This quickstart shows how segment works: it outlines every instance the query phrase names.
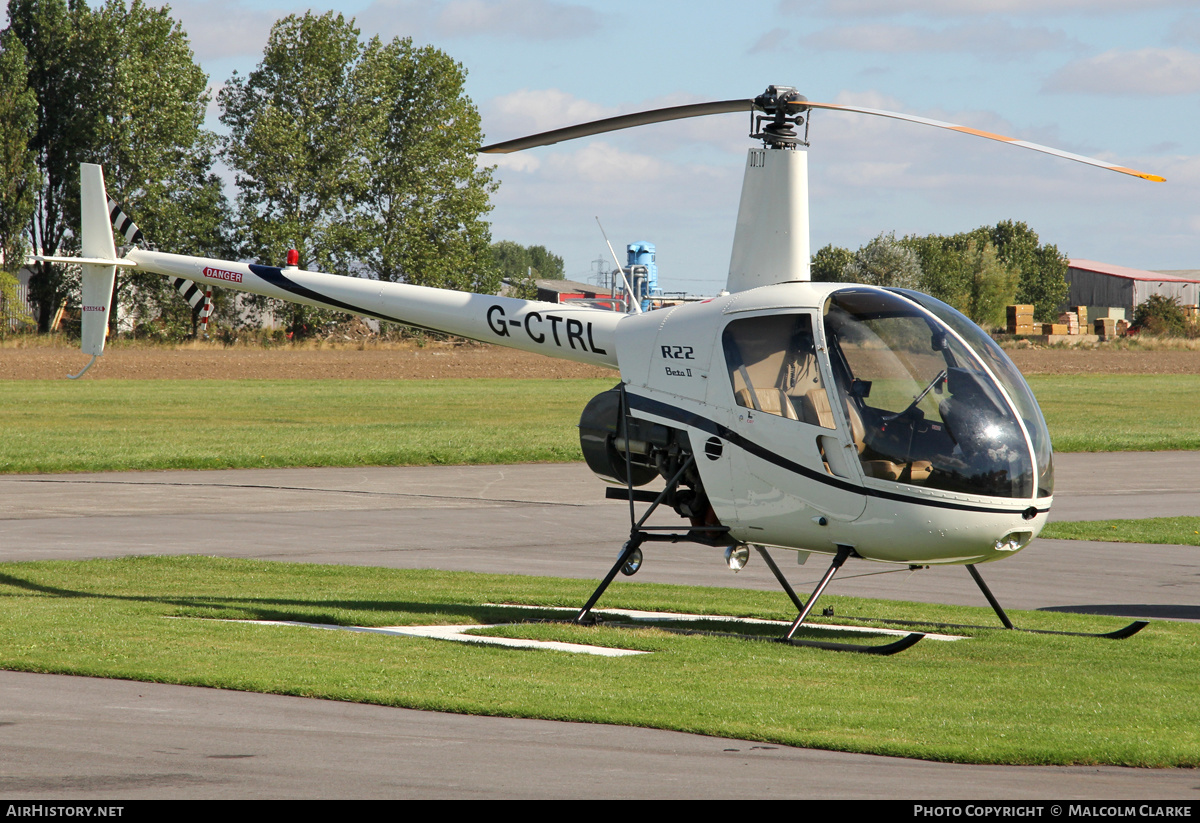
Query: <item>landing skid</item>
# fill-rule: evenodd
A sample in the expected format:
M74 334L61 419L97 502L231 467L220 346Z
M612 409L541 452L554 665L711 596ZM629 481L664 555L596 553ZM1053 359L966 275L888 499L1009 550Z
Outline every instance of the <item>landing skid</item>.
M1125 639L1136 634L1149 625L1149 621L1139 620L1119 629L1104 633L1073 632L1016 628L996 599L974 565L970 564L966 568L999 618L1004 629L1027 633L1066 636L1089 637L1112 639ZM972 629L982 629L993 630L1000 627L966 624L939 623L930 621L911 621L891 619L878 619L861 617L839 616L840 619L875 622L892 625L935 628ZM774 565L770 564L777 577L780 576Z
M837 619L861 622L870 622L909 627L925 627L929 628L956 629L1009 630L1009 627L1004 627L970 624L941 623L933 621L916 621L876 618L857 616L837 615ZM1149 625L1149 621L1137 620L1122 628L1107 633L1094 633L1028 629L1012 627L1011 630L1024 633L1111 639L1125 639L1136 634Z
M967 565L967 569L1000 620L1004 629L1037 634L1122 639L1133 636L1149 625L1148 621L1135 621L1124 627L1110 632L1100 633L1073 632L1016 628L996 599L974 565ZM802 603L765 548L756 547L766 564L801 613L784 639L789 640L811 611L817 598L844 562L854 551L848 547L840 546L838 553L806 604ZM996 626L940 623L929 621L912 621L881 619L872 622L911 627L966 629L996 629ZM917 638L895 650L899 651L917 642L921 636L909 635ZM872 618L852 617L841 617L849 620L872 621Z

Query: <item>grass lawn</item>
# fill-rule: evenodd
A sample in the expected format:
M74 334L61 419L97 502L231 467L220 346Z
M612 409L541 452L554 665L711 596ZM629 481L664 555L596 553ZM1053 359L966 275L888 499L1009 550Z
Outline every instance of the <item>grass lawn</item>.
M1063 452L1200 450L1200 406L1195 401L1200 395L1200 375L1129 375L1089 374L1085 375L1033 375L1027 379L1046 417L1055 451Z
M221 622L211 618L290 620L365 626L502 622L514 617L486 603L580 606L594 581L298 564L197 557L0 564L0 668L208 686L456 712L633 725L828 749L971 763L1200 766L1200 624L1160 622L1125 641L970 629L971 639L950 643L927 640L891 658L788 647L766 641L672 634L655 629L549 624L524 625L503 633L646 650L651 654L614 659L551 651L473 647L446 641ZM600 605L790 619L790 603L779 593L621 582L615 583ZM990 610L828 597L839 613L994 625ZM1092 631L1116 629L1122 619L1045 612L1013 612L1015 622L1024 627Z
M1112 542L1200 546L1200 517L1160 517L1128 520L1079 521L1052 522L1047 524L1039 536L1046 538Z
M576 424L587 399L612 385L613 380L259 380L33 381L0 381L0 473L316 466L475 464L581 460Z
M613 380L274 380L0 381L0 473L306 466L469 464L581 460L576 426L583 407L592 396L612 385ZM1030 380L1048 421L1057 451L1200 449L1200 412L1192 400L1200 394L1200 375L1033 376Z

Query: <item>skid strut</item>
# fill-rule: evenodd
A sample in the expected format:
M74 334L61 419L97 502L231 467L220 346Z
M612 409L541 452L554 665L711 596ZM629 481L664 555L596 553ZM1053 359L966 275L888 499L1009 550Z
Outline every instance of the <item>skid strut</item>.
M1150 624L1148 621L1135 621L1120 629L1111 632L1095 634L1078 632L1068 632L1045 630L1019 629L1018 631L1033 633L1091 637L1099 637L1111 639L1124 639L1137 633ZM967 569L1001 621L1006 629L1014 631L1015 627L982 578L974 564L967 564Z
M811 611L822 592L853 551L852 547L839 544L837 553L830 566L784 637L784 640L791 641L795 633Z
M694 526L684 533L674 531L672 527L645 526L646 522L654 511L675 491L682 479L695 462L695 455L689 455L680 467L668 481L661 492L654 496L645 512L638 519L634 505L635 501L645 501L652 494L634 489L630 451L625 449L626 483L625 495L628 499L631 525L630 536L617 561L575 618L574 623L583 624L595 622L589 613L624 566L637 556L643 543L650 542L693 542L711 546L730 545L727 536L729 529L725 526ZM623 383L621 388L621 412L625 432L629 431L629 407Z
M968 564L966 568L1005 627L1007 629L1014 629L1013 624L990 590L973 564Z

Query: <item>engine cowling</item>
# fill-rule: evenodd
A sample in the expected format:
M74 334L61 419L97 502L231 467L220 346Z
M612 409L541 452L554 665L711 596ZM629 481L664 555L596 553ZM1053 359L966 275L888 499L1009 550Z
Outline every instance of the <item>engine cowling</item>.
M581 448L589 468L601 478L622 484L629 482L635 486L645 486L661 474L655 452L679 450L681 437L686 442L686 434L665 426L631 417L623 413L621 388L617 387L594 396L581 415L579 426Z

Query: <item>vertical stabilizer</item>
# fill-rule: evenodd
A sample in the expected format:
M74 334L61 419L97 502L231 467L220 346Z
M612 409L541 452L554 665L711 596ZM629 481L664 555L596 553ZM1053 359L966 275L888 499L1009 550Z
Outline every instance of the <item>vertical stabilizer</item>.
M802 147L784 149L756 148L749 151L737 221L729 272L727 290L733 292L784 282L810 280L807 151Z
M81 307L82 351L95 357L103 353L114 288L116 254L102 170L100 165L81 164L81 257L92 260L113 260L113 265L90 262L82 264L82 303Z

